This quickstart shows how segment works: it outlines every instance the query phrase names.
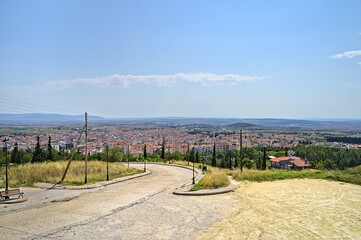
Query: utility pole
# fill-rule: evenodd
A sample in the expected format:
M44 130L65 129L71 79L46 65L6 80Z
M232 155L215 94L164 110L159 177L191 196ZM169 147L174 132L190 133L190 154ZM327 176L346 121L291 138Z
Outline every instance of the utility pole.
M108 156L109 148L107 143L106 148L106 158L107 168L107 172L106 181L109 181L109 169L108 165L109 161Z
M128 144L128 149L127 156L128 154L127 158L128 157L127 161L128 159L127 163L128 161L128 169L129 167L129 163L130 159L129 161L130 155L130 147Z
M170 144L168 147L168 151L169 161L169 165L170 163L171 158L170 151Z
M6 156L6 170L5 174L6 180L6 186L5 191L6 191L10 190L8 188L8 156L7 145L7 141L8 141L10 140L6 138L3 140L4 146L4 148Z
M193 165L193 173L192 184L195 184L195 179L194 164L194 157L193 157L192 161ZM193 146L192 150L193 156L194 156L194 150L195 150Z
M243 155L243 141L242 134L242 130L240 130L240 168L242 173L243 169L243 161L242 163Z
M187 150L187 155L188 167L189 165L189 156L190 152L189 149L190 151L189 147L189 143L188 141Z
M87 141L88 125L88 116L86 111L85 114L85 180L84 182L86 185L87 181L87 166L88 156Z
M146 144L144 144L144 172L146 172L146 163L147 155L146 148Z

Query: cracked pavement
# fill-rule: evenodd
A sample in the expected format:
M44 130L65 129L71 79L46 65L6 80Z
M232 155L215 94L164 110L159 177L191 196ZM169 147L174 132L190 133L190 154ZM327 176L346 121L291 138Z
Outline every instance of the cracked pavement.
M189 183L192 177L192 170L166 165L156 165L148 164L147 168L153 173L142 177L96 189L79 191L69 190L53 190L33 192L33 198L29 198L29 203L22 203L17 206L2 207L0 211L1 215L0 224L1 239L194 239L201 233L205 231L216 221L220 218L236 212L240 199L236 195L231 193L223 195L205 196L200 197L192 196L178 196L171 194L175 189ZM58 195L50 201L41 201L41 194ZM133 166L143 168L142 164Z

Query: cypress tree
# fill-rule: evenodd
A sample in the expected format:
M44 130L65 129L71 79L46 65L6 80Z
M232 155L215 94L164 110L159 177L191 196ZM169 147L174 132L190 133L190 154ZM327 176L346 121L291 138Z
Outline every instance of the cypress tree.
M18 143L16 142L14 146L14 148L11 154L11 162L14 163L20 163L21 161L20 153L19 152L18 147Z
M44 153L42 149L41 150L40 142L40 138L38 134L37 138L37 142L33 153L32 162L42 162L46 160L45 154Z
M195 161L195 150L193 146L191 153L190 154L190 161L193 162Z
M197 150L196 154L195 158L196 156L195 162L198 163L199 163L199 152Z
M145 161L147 159L147 155L146 144L144 144L144 147L143 154Z
M238 157L237 156L235 156L235 163L234 163L234 168L237 168L238 167ZM236 154L237 155L237 154Z
M224 154L221 161L221 168L225 168L227 155L225 154Z
M212 166L216 166L216 143L214 142L213 150L212 161Z
M262 169L265 170L266 170L266 149L264 146L263 152L263 156Z
M231 171L232 167L232 157L230 152L228 150L229 164L229 168Z
M164 161L165 159L165 138L163 136L162 146L161 153L161 157Z
M52 146L51 143L51 137L49 134L48 141L48 160L53 160Z

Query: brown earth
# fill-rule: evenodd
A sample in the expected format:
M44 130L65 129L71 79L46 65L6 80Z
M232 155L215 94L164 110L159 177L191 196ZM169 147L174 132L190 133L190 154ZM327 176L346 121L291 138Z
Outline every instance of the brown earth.
M317 239L361 239L361 186L323 180L300 179L269 182L264 182L260 183L248 182L241 183L241 187L235 192L241 200L237 211L233 211L231 215L224 215L200 236L199 239Z

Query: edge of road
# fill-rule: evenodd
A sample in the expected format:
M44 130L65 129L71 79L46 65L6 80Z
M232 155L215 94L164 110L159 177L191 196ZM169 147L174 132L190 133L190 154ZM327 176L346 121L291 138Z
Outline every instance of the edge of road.
M134 175L118 178L109 181L97 182L97 183L80 186L76 186L56 185L49 183L35 183L34 187L43 189L66 190L86 190L98 188L138 178L149 175L153 172L147 170L146 172ZM227 193L232 192L239 187L239 183L230 178L231 182L231 185L222 188L214 189L206 189L195 191L189 191L194 184L186 184L180 187L175 189L173 192L174 195L193 196L200 196L213 195ZM192 171L194 169L190 166L172 164L152 162L146 163L152 165L157 165L182 168ZM194 170L195 174L195 183L197 183L206 175L196 168ZM17 199L5 201L1 201L0 205L1 204L6 204L19 203L29 200L26 198L23 199ZM143 165L145 162L129 162L129 164L138 165ZM121 164L127 164L126 162Z
M134 179L146 176L152 173L151 171L147 170L146 172L134 175L118 178L108 181L99 182L92 184L90 184L79 186L56 185L49 183L43 183L39 182L34 184L34 187L45 189L64 190L64 189L71 190L84 190L97 188L106 186Z

